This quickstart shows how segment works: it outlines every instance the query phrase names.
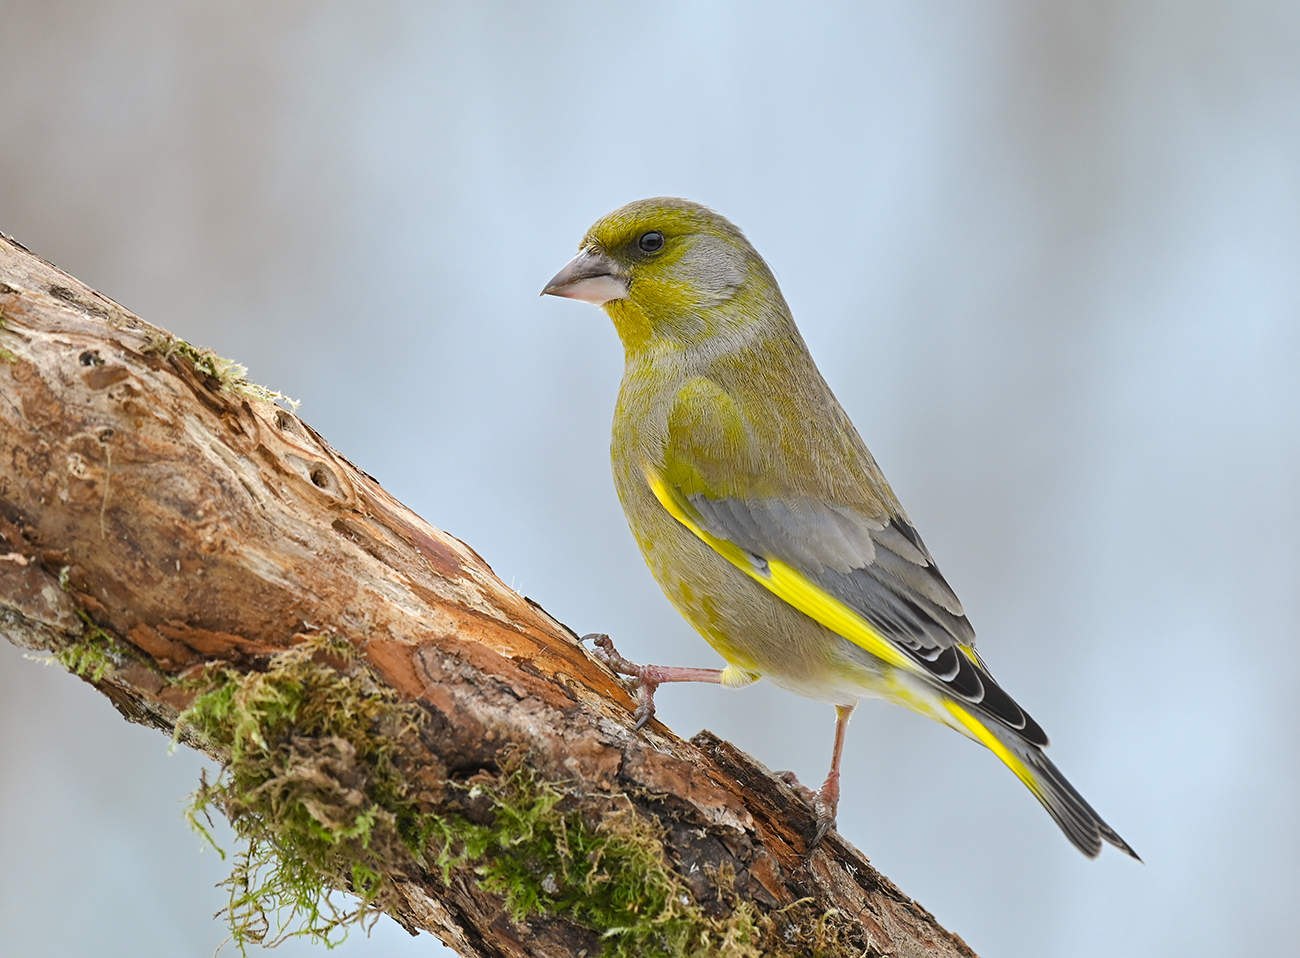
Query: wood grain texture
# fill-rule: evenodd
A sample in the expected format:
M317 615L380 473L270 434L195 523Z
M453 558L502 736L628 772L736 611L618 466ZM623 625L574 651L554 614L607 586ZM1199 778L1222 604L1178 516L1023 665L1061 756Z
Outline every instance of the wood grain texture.
M738 893L763 911L804 899L860 922L865 954L970 956L970 950L835 834L808 857L813 815L801 795L740 751L706 733L686 742L655 721L642 733L633 731L628 693L558 622L503 584L472 549L412 513L290 411L237 389L166 346L168 335L5 238L0 238L0 633L29 650L57 650L82 636L87 617L138 652L92 682L128 719L170 732L189 695L174 678L213 661L248 670L307 630L346 636L380 680L430 717L418 762L453 780L496 766L506 749L517 750L545 779L577 782L573 798L599 816L612 793L628 797L636 814L654 820L667 837L668 857L704 902L720 865L728 865ZM559 918L519 926L468 869L444 882L441 873L401 874L398 919L409 928L427 930L467 956L598 954L599 940Z

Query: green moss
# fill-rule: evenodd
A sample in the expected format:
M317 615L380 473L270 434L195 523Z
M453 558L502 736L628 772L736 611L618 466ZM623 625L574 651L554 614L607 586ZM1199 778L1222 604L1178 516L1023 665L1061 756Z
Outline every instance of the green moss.
M455 861L470 863L487 889L500 894L513 920L520 922L536 917L561 918L589 928L600 936L604 958L727 956L737 958L826 958L871 954L861 927L834 911L819 911L811 899L767 913L738 897L727 875L713 876L722 898L713 908L702 908L679 873L669 865L662 833L628 806L589 823L564 787L541 781L520 763L493 778L469 786L470 801L486 798L490 806L485 823L457 822L452 839L460 843Z
M542 782L521 765L492 781L471 785L470 801L486 798L490 806L485 824L459 821L455 837L459 844L459 857L471 864L486 888L501 895L512 918L518 923L536 916L561 916L598 933L604 941L605 956L692 955L724 933L724 926L703 913L676 872L667 866L662 838L654 827L628 810L608 816L593 825L571 806L564 791L552 784Z
M53 657L70 672L78 676L88 678L91 682L98 683L110 669L120 666L135 656L110 632L96 624L84 610L79 610L78 614L84 624L81 636L73 642L54 652Z
M176 356L184 358L202 375L213 382L219 388L262 401L282 403L295 411L301 403L282 393L247 380L247 367L233 360L220 356L211 350L195 346L185 340L166 334L158 334L151 337L145 344L143 352L169 358Z
M188 735L228 758L216 782L202 781L192 803L191 820L205 835L213 807L227 814L242 844L225 885L229 898L225 914L241 953L250 942L271 945L297 935L336 945L352 927L372 921L392 899L391 879L418 870L451 879L469 872L498 896L514 922L558 918L591 929L606 958L638 956L832 956L866 954L861 928L834 913L818 913L809 901L768 913L739 898L724 879L722 900L703 908L670 862L659 828L636 814L625 796L586 794L580 802L572 786L540 779L519 753L466 781L428 781L428 770L408 768L404 755L420 755L421 712L374 679L343 639L317 636L271 658L262 672L247 673L224 667L207 671L193 704L177 720L177 736Z
M225 886L229 895L226 914L235 944L243 951L248 943L273 944L293 936L309 936L329 945L338 944L351 926L375 916L388 890L383 876L398 862L420 863L436 822L419 808L423 798L398 766L398 755L414 746L417 712L355 665L352 646L338 638L316 637L273 657L264 672L241 673L227 667L209 671L201 680L202 690L176 723L176 737L189 733L228 758L216 782L202 781L192 800L189 819L205 836L213 807L226 814L243 843ZM347 889L358 897L359 905L345 908L334 889Z

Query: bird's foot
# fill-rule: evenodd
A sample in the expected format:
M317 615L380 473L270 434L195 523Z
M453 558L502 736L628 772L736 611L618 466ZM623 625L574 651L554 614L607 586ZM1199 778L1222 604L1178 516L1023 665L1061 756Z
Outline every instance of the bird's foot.
M624 683L638 703L634 714L636 731L642 729L655 715L654 695L662 679L663 667L639 665L630 661L619 653L609 635L600 632L582 636L582 642L592 641L594 656L617 675L627 676L630 680Z
M829 775L816 796L813 805L817 821L815 830L809 846L810 852L818 846L829 832L835 828L839 796L839 776L837 771Z
M816 848L830 831L834 829L839 796L839 786L838 775L829 776L819 791L814 791L801 783L793 771L781 771L775 773L776 777L792 788L812 809L816 819L814 831L808 846L809 853Z
M795 773L789 770L776 772L775 776L787 785L809 805L815 807L817 800L817 793L801 783Z

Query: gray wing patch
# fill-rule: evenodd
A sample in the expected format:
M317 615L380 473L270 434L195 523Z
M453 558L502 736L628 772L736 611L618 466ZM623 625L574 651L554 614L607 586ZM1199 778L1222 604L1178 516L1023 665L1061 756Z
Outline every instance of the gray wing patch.
M910 525L901 520L884 521L868 518L849 508L805 501L777 499L750 501L731 498L721 500L698 495L689 498L706 529L754 554L777 557L802 571L824 588L864 614L881 616L880 628L910 648L933 655L955 643L970 643L975 635L957 598Z
M978 707L1034 744L1046 745L1047 738L1040 726L1001 689L986 670L956 647L974 643L974 632L958 599L913 528L902 518L886 521L869 518L850 508L805 500L763 500L717 499L699 495L688 497L704 528L744 549L757 559L775 558L797 568L818 585L864 616L870 624L924 668L946 691Z
M697 495L689 499L709 529L751 552L776 556L802 569L823 567L844 572L872 563L875 553L873 533L882 528L883 523L861 517L846 509L800 501L775 499L750 502L737 499L715 499Z

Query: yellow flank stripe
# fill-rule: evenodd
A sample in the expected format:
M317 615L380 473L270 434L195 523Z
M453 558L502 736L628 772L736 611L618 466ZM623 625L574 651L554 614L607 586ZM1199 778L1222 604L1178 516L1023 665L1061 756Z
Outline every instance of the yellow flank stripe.
M782 599L834 632L858 645L866 651L895 668L919 672L919 667L880 634L860 615L820 587L810 581L795 569L780 560L768 559L769 575L765 576L754 569L752 563L746 560L745 571Z
M769 572L765 574L756 569L749 553L732 543L713 535L699 525L687 511L686 505L666 484L653 468L645 468L647 480L656 498L671 515L725 559L787 603L891 666L929 678L926 672L875 630L866 619L786 563L766 557Z
M983 723L963 707L950 699L944 698L942 702L943 707L978 741L992 752L1036 795L1041 795L1037 779L1033 771L986 727Z

